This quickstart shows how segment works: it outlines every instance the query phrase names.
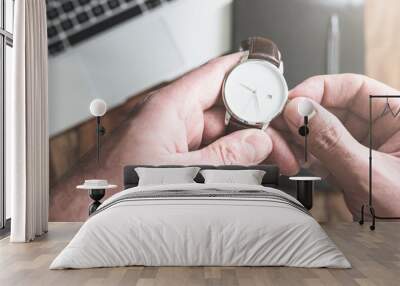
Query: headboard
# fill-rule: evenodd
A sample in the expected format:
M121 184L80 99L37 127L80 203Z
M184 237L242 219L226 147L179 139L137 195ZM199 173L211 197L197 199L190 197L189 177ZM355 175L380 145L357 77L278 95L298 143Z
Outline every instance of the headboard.
M208 165L190 165L193 166L199 167L203 169L236 170L241 170L254 169L267 171L263 178L262 183L265 186L277 186L279 183L279 177L280 173L278 167L274 165L259 165L251 166L229 165L216 166ZM159 166L147 165L130 165L124 167L124 189L135 187L138 185L139 178L135 170L136 167L145 167L152 168L156 167L161 168L169 168L186 167L181 165L163 165ZM196 176L195 181L199 183L204 183L204 179L200 173Z

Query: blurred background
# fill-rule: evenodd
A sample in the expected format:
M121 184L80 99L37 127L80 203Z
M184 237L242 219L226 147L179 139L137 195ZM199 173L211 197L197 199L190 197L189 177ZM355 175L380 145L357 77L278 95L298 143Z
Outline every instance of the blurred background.
M348 72L366 74L400 89L400 40L398 36L400 1L396 0L149 0L47 0L49 54L49 99L51 188L62 191L60 184L71 187L65 183L78 166L88 160L95 147L95 122L89 113L89 103L95 98L103 98L108 104L109 110L103 120L109 136L124 122L128 120L135 106L150 90L155 89L215 57L237 51L240 41L250 36L265 36L276 42L282 51L287 81L290 89L311 75ZM337 216L349 219L348 212L342 210ZM329 200L331 204L344 203L341 198ZM321 220L326 215L321 213Z

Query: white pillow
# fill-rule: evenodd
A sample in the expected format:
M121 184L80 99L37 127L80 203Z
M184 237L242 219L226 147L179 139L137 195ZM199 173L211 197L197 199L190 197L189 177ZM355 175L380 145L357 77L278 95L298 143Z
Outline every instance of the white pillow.
M194 180L200 169L199 167L191 167L169 168L154 168L138 167L134 169L138 175L139 180L138 186L153 185L178 184L191 183L195 183Z
M217 170L209 169L200 171L205 180L205 183L230 183L239 184L258 185L262 185L262 180L266 172L261 170Z

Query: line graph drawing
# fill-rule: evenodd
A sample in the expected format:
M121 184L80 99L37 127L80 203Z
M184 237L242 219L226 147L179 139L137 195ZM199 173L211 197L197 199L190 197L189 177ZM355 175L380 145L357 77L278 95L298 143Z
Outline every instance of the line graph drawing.
M389 99L390 98L386 98L386 104L384 109L381 115L379 116L382 117L389 113L390 114L395 118L399 116L400 116L400 108L396 111L394 110L390 104Z
M394 111L393 107L390 105L389 98L393 98L400 99L400 95L370 95L369 98L369 175L369 193L368 204L363 204L361 207L361 218L359 221L360 225L364 224L364 212L365 208L369 209L372 219L372 223L370 226L370 230L375 230L375 225L376 219L393 220L400 220L400 217L385 217L377 215L373 206L373 199L372 194L373 190L372 179L372 169L373 157L372 159L373 149L373 122L372 101L375 99L386 99L386 103L383 111L379 118L384 116L389 113L393 116L393 118L400 117L400 110Z

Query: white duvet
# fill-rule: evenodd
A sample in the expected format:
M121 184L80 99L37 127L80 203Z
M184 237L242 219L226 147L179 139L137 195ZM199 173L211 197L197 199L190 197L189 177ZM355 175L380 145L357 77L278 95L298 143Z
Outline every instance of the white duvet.
M143 192L162 192L175 190L205 193L209 191L225 191L236 192L249 190L265 192L269 195L278 195L296 204L301 204L290 196L276 189L259 186L219 184L180 184L173 185L137 187L126 190L107 199L100 207L97 213L88 219L72 240L51 264L50 269L106 267L126 266L131 265L160 266L278 266L351 268L350 264L320 226L310 215L296 207L278 200L249 197L199 197L181 196L124 200L123 198Z

